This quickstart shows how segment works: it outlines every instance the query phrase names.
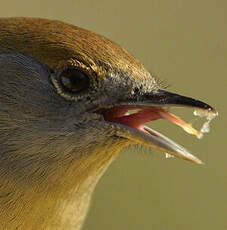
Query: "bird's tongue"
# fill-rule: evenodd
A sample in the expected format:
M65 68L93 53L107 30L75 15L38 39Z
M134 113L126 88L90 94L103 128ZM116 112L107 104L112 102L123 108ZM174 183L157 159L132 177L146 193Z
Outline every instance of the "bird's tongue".
M124 124L124 125L132 127L145 132L144 127L145 123L147 123L154 120L160 119L164 119L169 121L179 126L187 132L196 136L199 138L201 137L201 133L195 129L189 124L184 121L180 118L172 114L167 110L160 107L146 107L142 109L135 113L127 115L128 110L139 109L133 106L126 106L124 107L115 107L107 111L105 115L105 119L112 122L117 123Z

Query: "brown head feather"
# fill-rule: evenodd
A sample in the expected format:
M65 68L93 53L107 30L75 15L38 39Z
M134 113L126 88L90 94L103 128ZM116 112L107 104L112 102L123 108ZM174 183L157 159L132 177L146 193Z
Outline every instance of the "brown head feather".
M78 27L59 21L46 19L28 18L0 18L0 51L6 51L19 52L34 57L51 68L58 68L68 64L76 59L81 60L97 72L97 67L100 74L99 76L103 76L102 72L105 73L107 69L116 69L129 74L133 77L140 79L142 77L149 76L149 74L140 62L125 50L113 42L100 35Z

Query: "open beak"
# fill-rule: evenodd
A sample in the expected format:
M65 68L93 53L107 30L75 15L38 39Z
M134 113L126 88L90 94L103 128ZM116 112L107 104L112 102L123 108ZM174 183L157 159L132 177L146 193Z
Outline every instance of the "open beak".
M180 118L170 113L168 109L172 107L193 107L199 116L205 116L208 121L205 125L209 125L209 123L217 114L216 110L207 104L198 100L172 93L163 90L159 90L155 93L143 95L143 99L140 101L135 101L123 102L105 111L104 116L105 120L114 125L117 130L117 135L121 137L133 140L134 142L149 146L179 158L193 162L198 164L202 164L202 161L192 154L187 150L162 134L146 126L145 124L154 120L161 119L165 119L179 126L189 133L195 135L200 139L203 134L203 132L196 130L189 124L185 122ZM137 112L130 114L132 110Z

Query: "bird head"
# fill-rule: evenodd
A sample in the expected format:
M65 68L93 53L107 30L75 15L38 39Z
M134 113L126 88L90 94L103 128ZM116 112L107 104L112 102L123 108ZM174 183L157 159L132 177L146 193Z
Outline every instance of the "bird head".
M0 140L1 144L0 155L0 188L5 197L4 202L0 204L11 213L16 213L11 219L24 220L20 223L27 223L23 218L32 218L40 215L40 206L44 214L39 218L47 217L46 221L54 222L50 215L53 206L74 187L78 188L80 201L88 191L92 190L90 184L94 184L111 161L122 149L130 145L137 144L149 146L183 159L198 163L202 162L184 148L158 132L146 126L148 122L159 119L166 119L179 125L189 132L199 135L194 129L168 111L172 106L191 107L198 108L206 113L217 114L214 108L200 101L165 91L156 79L145 69L141 63L125 50L111 41L101 36L78 27L63 22L44 19L24 18L1 18L0 23L0 123ZM95 173L96 178L90 182L81 190L83 181ZM27 213L33 210L32 216L21 214L21 207L27 207ZM4 220L10 217L6 216L0 220L6 222L5 227L10 222ZM14 201L22 199L27 198L17 204L17 209ZM51 191L52 196L44 195L47 191ZM33 220L36 230L35 221L40 224L40 219ZM82 213L78 207L78 217ZM28 203L28 197L32 197Z
M125 147L132 144L144 144L184 159L200 163L202 162L186 150L163 135L149 128L144 124L150 121L163 118L175 121L168 112L166 108L173 106L189 106L216 113L212 107L200 101L165 91L157 81L143 66L140 62L125 50L111 41L101 36L78 27L61 22L44 19L20 18L1 19L0 27L1 75L0 95L1 107L1 129L5 130L1 135L5 149L4 154L10 152L13 156L4 158L8 165L14 165L11 170L18 170L25 176L24 170L30 170L36 168L36 173L43 174L47 169L62 165L72 162L81 157L96 155L101 163L98 152L106 152L106 161ZM133 114L127 114L132 110L140 110ZM21 161L27 161L25 166ZM39 164L43 164L42 171Z

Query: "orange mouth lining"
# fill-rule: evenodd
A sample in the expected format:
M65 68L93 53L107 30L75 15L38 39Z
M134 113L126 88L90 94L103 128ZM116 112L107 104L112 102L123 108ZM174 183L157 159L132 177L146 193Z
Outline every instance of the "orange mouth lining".
M104 114L105 120L116 123L118 123L135 128L141 131L146 132L144 128L145 124L151 121L160 119L164 119L169 121L179 126L185 131L190 134L195 135L198 139L202 138L204 133L209 132L209 124L214 117L218 115L216 111L196 109L194 113L195 116L206 117L207 121L203 125L200 131L197 130L190 124L173 114L168 111L168 110L161 107L135 106L117 106L107 110ZM131 110L140 110L132 114L127 114Z

